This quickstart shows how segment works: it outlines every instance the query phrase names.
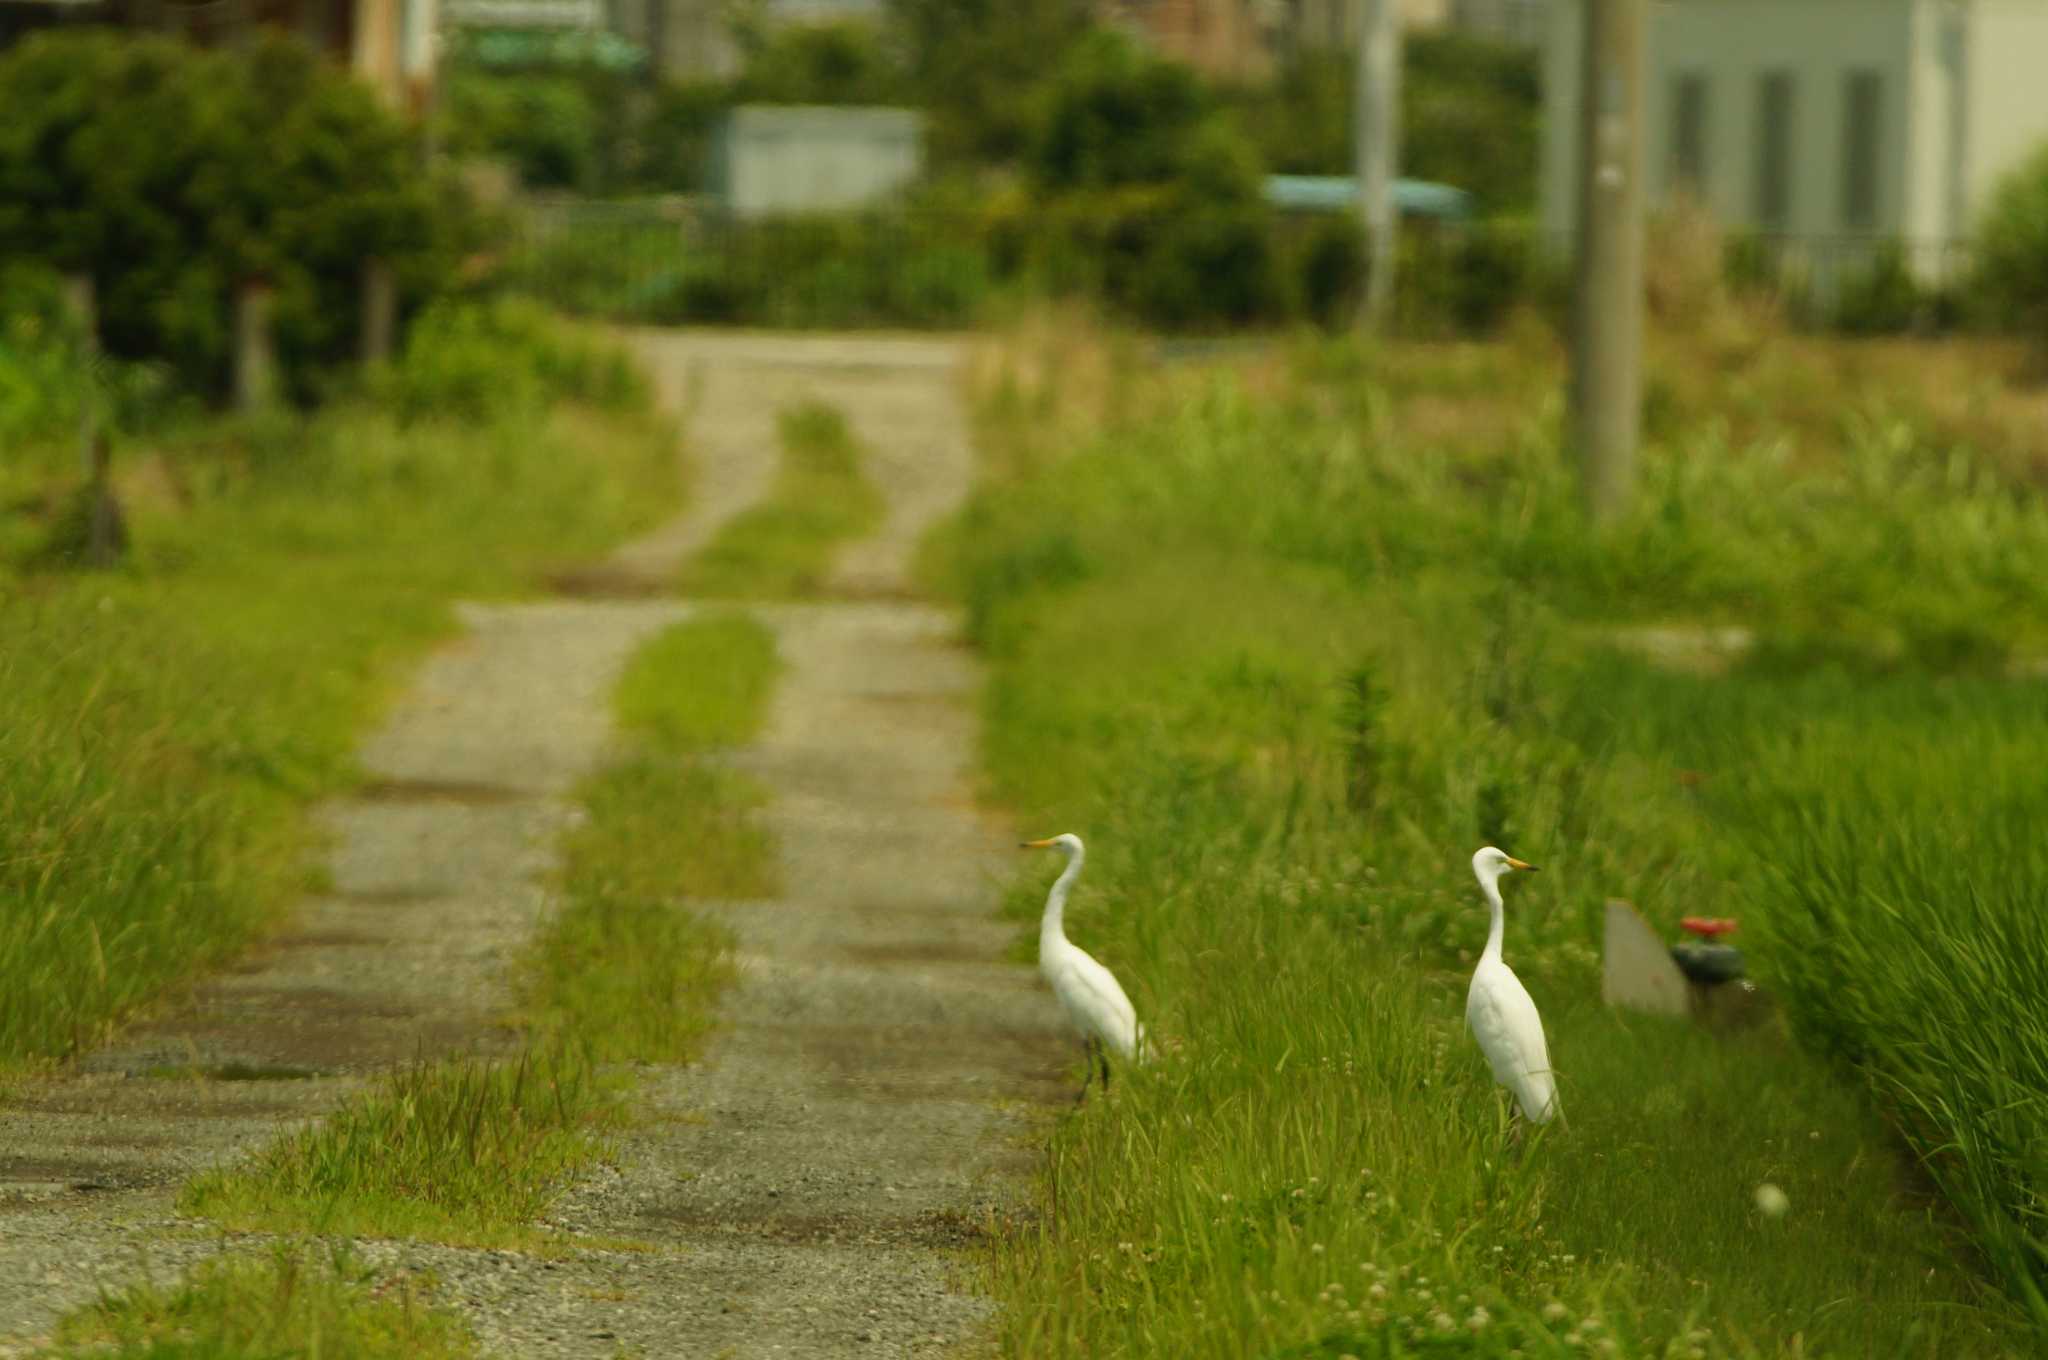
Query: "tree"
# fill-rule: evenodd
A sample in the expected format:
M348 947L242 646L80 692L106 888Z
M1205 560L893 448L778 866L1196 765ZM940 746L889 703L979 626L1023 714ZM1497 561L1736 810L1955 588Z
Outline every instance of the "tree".
M364 261L375 256L391 264L414 299L429 288L444 261L432 186L420 172L411 136L368 90L295 41L269 36L232 50L200 50L170 39L89 29L34 34L0 61L0 232L0 254L95 278L104 345L114 357L167 359L190 388L218 394L227 379L229 300L237 284L261 278L276 292L276 339L289 373L303 384L315 366L353 356L358 318L357 293Z
M1038 91L1048 71L1062 67L1068 49L1091 30L1094 20L1089 0L890 0L890 20L901 44L914 99L930 112L932 155L943 164L1016 162L1032 141Z

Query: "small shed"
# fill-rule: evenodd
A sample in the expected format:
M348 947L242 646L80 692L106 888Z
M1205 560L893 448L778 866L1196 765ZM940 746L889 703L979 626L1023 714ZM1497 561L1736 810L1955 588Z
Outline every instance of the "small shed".
M712 192L734 216L745 218L875 207L894 199L923 172L924 127L921 113L902 108L742 105L731 110L714 139L709 179Z

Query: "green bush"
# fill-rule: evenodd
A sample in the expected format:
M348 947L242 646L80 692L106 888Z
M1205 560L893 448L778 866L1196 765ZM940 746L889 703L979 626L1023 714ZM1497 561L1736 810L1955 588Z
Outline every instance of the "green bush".
M530 187L593 190L599 186L598 164L600 133L598 110L584 84L570 77L534 73L498 74L456 66L450 70L444 89L444 132L448 150L463 154L483 153L504 158L515 168L522 183Z
M167 360L185 385L204 394L223 391L229 370L231 295L245 281L265 279L275 291L275 333L287 380L303 396L321 366L354 354L362 266L373 255L393 264L408 303L436 287L453 244L439 230L433 186L420 172L411 138L370 92L296 42L268 36L231 50L204 51L164 38L82 30L34 34L0 59L0 231L0 254L96 278L103 345L117 358Z
M1867 264L1844 272L1839 282L1834 317L1836 327L1851 334L1897 334L1925 324L1935 314L1937 299L1914 277L1903 248L1896 240L1882 244Z
M523 299L505 298L486 303L441 301L422 313L410 330L401 359L383 379L384 394L406 421L432 416L469 420L529 417L558 401L577 401L613 410L631 409L645 400L644 380L621 350L570 333L542 307Z
M2048 335L2048 143L2044 145L1999 182L1978 226L1975 288L1987 316L2000 324Z

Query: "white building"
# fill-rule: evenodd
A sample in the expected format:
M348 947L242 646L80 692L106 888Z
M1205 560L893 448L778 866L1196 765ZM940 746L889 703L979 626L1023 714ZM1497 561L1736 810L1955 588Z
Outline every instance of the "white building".
M919 111L893 108L744 105L733 109L719 130L713 146L712 191L734 215L744 217L841 210L882 205L896 198L923 170L923 119Z
M1650 203L1663 204L1686 192L1723 224L1801 242L1890 239L1911 243L1950 243L1969 235L1993 185L2048 134L2048 0L1653 0L1649 15L1644 168ZM1541 225L1561 241L1576 223L1583 0L1559 0L1552 7L1544 54L1545 118L1541 188Z

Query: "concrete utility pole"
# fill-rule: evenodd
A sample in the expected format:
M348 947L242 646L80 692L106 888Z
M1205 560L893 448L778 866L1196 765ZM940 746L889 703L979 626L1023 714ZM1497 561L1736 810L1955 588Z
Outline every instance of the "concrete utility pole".
M1359 322L1368 331L1384 330L1392 303L1396 269L1398 220L1393 195L1398 150L1401 43L1398 0L1359 0L1354 139L1358 201L1367 247L1368 273Z
M1643 153L1641 130L1645 60L1644 0L1584 0L1584 39L1581 76L1580 185L1573 343L1573 412L1587 506L1594 520L1609 519L1626 509L1633 492L1641 410L1640 375L1643 320Z

